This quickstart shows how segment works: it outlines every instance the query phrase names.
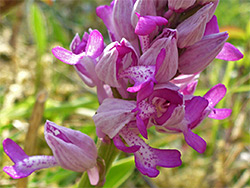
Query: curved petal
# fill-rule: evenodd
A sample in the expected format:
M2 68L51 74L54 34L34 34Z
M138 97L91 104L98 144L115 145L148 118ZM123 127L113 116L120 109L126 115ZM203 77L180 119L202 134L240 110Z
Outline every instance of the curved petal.
M103 51L104 47L104 43L102 34L97 30L94 30L90 33L86 47L86 55L87 55L93 58L98 58L96 57L100 56Z
M120 150L127 153L133 153L139 150L141 146L137 145L129 146L129 147L124 144L119 135L116 135L113 139L114 145Z
M75 65L82 59L85 54L86 53L82 53L78 55L77 55L70 51L62 47L58 46L52 49L52 51L53 55L58 59L63 62L70 65Z
M239 60L243 58L243 54L234 46L231 44L227 42L226 42L223 47L219 54L215 57L218 59L221 59L227 61L235 61Z
M207 145L206 143L201 137L194 133L189 129L187 129L187 130L183 132L185 139L185 140L189 146L190 146L195 150L200 153L204 153L206 149L206 145Z
M213 109L208 116L209 118L221 120L226 118L230 116L232 112L232 110L230 109L225 109L227 108L221 109L213 108Z
M222 100L225 95L227 90L225 86L226 85L224 85L220 83L216 85L209 90L203 97L209 101L209 107L213 107L221 100Z

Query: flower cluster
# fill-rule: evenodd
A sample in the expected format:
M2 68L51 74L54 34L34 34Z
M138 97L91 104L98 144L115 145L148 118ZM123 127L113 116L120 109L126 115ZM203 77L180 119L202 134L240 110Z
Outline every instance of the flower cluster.
M86 85L97 88L97 94L100 106L93 118L95 124L98 137L102 139L109 137L118 149L125 152L134 154L136 167L141 173L150 177L156 177L159 173L156 167L176 167L181 165L180 152L175 149L163 149L153 148L146 144L148 137L148 129L154 125L156 131L164 134L171 133L182 133L187 144L199 153L203 153L206 149L206 142L198 135L191 131L207 117L217 119L227 118L231 113L231 109L218 109L214 106L226 95L226 87L222 84L218 84L213 87L203 96L194 96L200 73L216 58L235 62L243 57L240 51L227 41L228 33L219 31L217 20L214 13L219 1L218 0L115 0L109 5L99 6L96 10L98 16L102 19L108 30L111 43L105 45L102 34L97 30L89 29L89 33L85 32L82 38L76 34L68 50L58 46L51 50L56 58L65 63L74 66L77 73ZM54 156L48 159L54 165L58 164L67 169L78 171L95 171L97 154L96 149L90 149L90 145L95 145L86 136L70 131L66 131L66 128L58 128L55 124L46 122L52 128L45 127L45 134L46 140L53 151ZM20 168L19 162L24 163L24 159L31 159L18 149L21 157L16 159L12 158L11 150L7 145L19 148L8 139L6 145L6 152L16 163L14 167L6 167L5 171L10 174L14 171L18 172ZM27 175L35 169L31 168L29 172L24 171L20 173ZM64 151L71 150L71 156ZM68 160L72 160L74 164L68 164ZM79 137L71 136L75 134L79 134ZM38 164L36 169L41 169Z

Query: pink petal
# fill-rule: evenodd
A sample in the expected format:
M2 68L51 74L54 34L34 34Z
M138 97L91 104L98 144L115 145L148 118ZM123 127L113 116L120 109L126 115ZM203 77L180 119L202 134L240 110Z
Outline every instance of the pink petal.
M90 182L91 185L97 185L99 181L99 171L97 166L96 166L92 168L87 170L88 175Z
M188 130L187 130L183 132L185 139L185 140L189 146L190 146L195 150L200 153L204 153L206 149L206 145L207 145L205 141L199 136L198 135L193 133L189 128Z
M221 100L222 100L225 95L227 90L225 86L224 85L220 83L221 84L218 84L211 88L203 97L209 101L209 107L213 107Z
M208 116L209 118L221 120L226 118L230 116L232 111L231 109L221 109L213 108L209 115Z
M218 59L221 59L227 61L235 61L239 60L243 58L243 54L234 46L231 44L227 42L226 42L223 47L219 54L215 57Z
M205 117L206 114L204 114L206 109L208 105L208 101L204 98L202 97L196 96L189 100L185 101L185 113L186 111L185 118L187 119L188 123L188 128L192 129L198 125Z
M84 53L77 55L70 51L62 47L58 46L52 49L52 51L53 55L58 59L63 62L70 65L75 65L83 58L84 54Z
M93 58L96 58L101 55L102 51L103 53L104 45L103 38L101 34L98 30L93 30L90 34L88 40L86 48L86 55L87 55Z
M206 24L206 28L204 34L204 36L212 34L219 33L219 28L217 20L217 18L214 14L210 21Z
M138 15L139 20L137 24L135 29L135 33L138 35L148 35L153 32L156 28L158 26L165 25L169 22L166 19L160 16L140 16L140 14L136 13L137 17Z

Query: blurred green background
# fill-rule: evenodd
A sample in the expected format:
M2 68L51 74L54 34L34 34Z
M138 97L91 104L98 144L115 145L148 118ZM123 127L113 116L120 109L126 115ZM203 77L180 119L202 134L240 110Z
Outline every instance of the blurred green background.
M29 143L25 140L28 130L29 123L38 122L38 127L33 133L30 138L34 144L33 154L48 155L52 154L44 139L43 128L46 118L60 125L79 130L89 135L96 140L94 123L91 118L98 106L95 90L84 85L72 67L58 61L52 56L51 49L58 45L68 48L76 32L81 36L88 28L97 29L102 33L107 44L109 41L106 29L103 23L95 14L95 8L102 4L110 4L108 0L60 0L54 1L50 0L30 1L16 0L0 11L0 136L1 143L5 138L11 138L23 147L27 147ZM196 95L204 95L207 90L217 83L224 83L228 89L227 95L216 107L221 108L231 108L233 111L231 116L224 120L218 120L206 119L195 131L207 141L208 145L207 151L203 154L199 154L186 145L182 135L166 135L157 133L151 128L148 143L155 147L177 148L181 150L183 163L181 167L170 169L160 169L160 175L156 178L150 179L142 176L134 167L133 158L129 158L124 154L120 155L107 178L106 187L224 187L250 187L250 111L249 107L250 87L250 0L228 0L220 2L216 12L221 31L228 31L230 36L229 41L240 49L244 54L244 58L236 62L228 62L220 60L216 60L201 74ZM29 176L28 187L75 187L75 183L80 180L81 174L57 167L49 169L41 170ZM0 187L13 187L18 183L0 170ZM0 167L13 164L4 152L1 144L0 149ZM6 0L0 0L0 7ZM36 138L33 142L32 135Z

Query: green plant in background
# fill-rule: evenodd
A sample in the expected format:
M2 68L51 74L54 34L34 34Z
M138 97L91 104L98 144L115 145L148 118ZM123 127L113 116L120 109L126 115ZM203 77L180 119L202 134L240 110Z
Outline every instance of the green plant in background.
M155 132L152 128L148 130L151 146L164 148L169 145L181 147L183 158L183 167L176 169L161 170L160 176L155 179L146 179L136 172L132 174L135 165L131 158L125 159L127 155L121 154L111 168L107 176L105 187L118 187L124 182L123 186L128 186L132 184L136 186L155 185L165 187L167 183L171 187L181 187L191 185L200 185L204 187L213 186L242 186L249 183L246 158L247 154L247 144L249 144L249 135L247 130L249 122L247 121L249 88L249 28L249 10L245 9L249 3L245 1L239 2L231 0L229 4L221 1L216 13L219 24L223 26L220 31L224 31L224 27L235 22L234 27L226 27L230 35L229 41L241 49L244 53L244 59L236 62L225 62L218 60L211 66L207 68L201 76L195 95L203 95L207 88L219 82L223 83L228 89L228 95L219 104L218 109L226 106L232 108L232 114L229 119L218 121L206 120L202 127L197 128L195 133L200 134L208 141L208 149L202 156L195 153L190 150L186 150L181 138L177 135L164 135ZM13 59L11 52L1 54L1 61L6 62L11 61L17 73L26 69L35 76L24 79L21 83L17 74L17 78L10 72L12 80L1 77L4 82L1 92L1 132L2 138L10 137L20 143L24 138L24 132L27 120L32 118L32 107L35 101L31 94L43 88L49 90L49 97L42 115L43 120L50 119L55 122L80 130L95 139L95 128L91 118L98 107L95 91L81 85L79 90L80 81L72 71L74 70L58 63L51 64L51 59L48 45L53 45L53 42L58 42L66 48L72 35L77 32L81 33L90 26L99 29L100 20L93 21L93 11L97 5L94 1L84 2L77 1L69 3L55 2L52 6L39 2L26 4L30 7L28 12L34 19L30 19L29 23L33 21L37 24L30 24L30 35L18 33L20 36L30 40L30 36L35 40L38 54L34 57L26 57L27 63L19 64L17 60L25 54L17 49ZM50 172L40 171L30 179L29 186L39 185L72 186L80 177L79 173L53 168ZM50 154L44 143L42 132L39 127L37 148L34 154ZM13 95L17 85L31 88L28 92L23 89L18 90L21 96ZM222 17L230 4L234 7L230 12L233 16ZM118 182L108 178L116 173L116 177L125 177ZM3 18L2 24L6 24L5 20L13 19L13 12ZM67 7L73 8L77 14L67 13ZM21 43L24 49L35 47L27 42L26 46ZM77 12L90 13L82 19ZM9 165L5 156L1 154L4 161L4 166ZM15 181L1 181L2 184L11 184ZM10 28L11 24L1 27L2 32L5 28ZM7 106L7 101L12 98L15 100ZM46 50L41 46L47 43ZM5 64L2 70L8 70ZM193 175L197 179L192 182ZM121 167L129 170L119 170ZM193 169L196 173L189 173ZM5 180L9 178L4 174ZM91 24L98 23L95 27ZM100 31L104 31L103 25ZM187 174L193 174L192 178ZM40 71L40 75L35 70ZM39 35L43 35L40 39Z

